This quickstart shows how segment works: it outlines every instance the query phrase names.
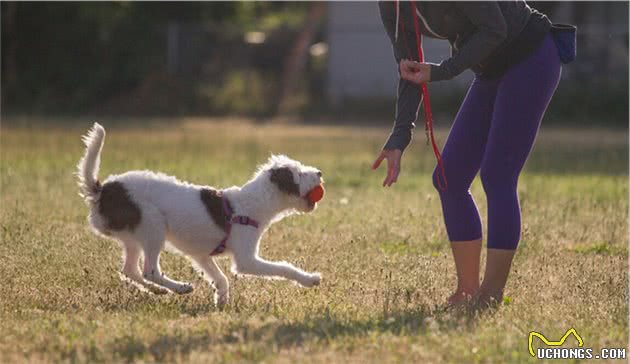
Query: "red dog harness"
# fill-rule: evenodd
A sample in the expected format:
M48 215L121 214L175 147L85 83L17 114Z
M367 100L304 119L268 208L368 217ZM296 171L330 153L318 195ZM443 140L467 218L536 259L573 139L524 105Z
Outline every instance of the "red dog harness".
M231 230L233 224L238 224L242 225L251 226L255 228L260 227L257 221L246 216L237 215L233 216L233 210L226 196L221 194L223 210L225 218L225 231L226 235L220 242L218 246L210 253L210 256L214 256L222 254L226 248L226 243L230 236Z

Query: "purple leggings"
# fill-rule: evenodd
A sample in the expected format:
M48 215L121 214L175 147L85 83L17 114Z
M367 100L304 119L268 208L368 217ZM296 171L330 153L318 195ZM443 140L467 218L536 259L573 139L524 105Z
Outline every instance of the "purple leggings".
M466 241L480 239L482 235L481 219L469 188L478 171L487 197L488 215L488 248L513 250L517 247L520 236L521 219L517 190L518 177L534 143L541 120L559 82L561 67L556 46L551 35L547 35L537 50L521 62L511 67L500 79L492 80L474 79L456 117L444 147L442 155L448 187L445 191L439 191L446 227L450 241ZM437 169L432 176L437 188Z

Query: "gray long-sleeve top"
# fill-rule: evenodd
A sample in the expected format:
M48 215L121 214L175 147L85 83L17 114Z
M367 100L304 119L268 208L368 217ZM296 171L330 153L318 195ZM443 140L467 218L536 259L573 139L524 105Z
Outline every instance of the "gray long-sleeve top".
M424 36L448 40L451 45L451 57L438 64L431 64L431 82L451 79L469 68L479 75L494 77L500 74L508 65L504 64L505 52L520 53L510 48L512 42L527 26L536 36L527 37L527 43L535 44L548 31L550 24L545 16L532 10L522 1L500 2L467 2L416 2L420 33ZM387 1L378 1L382 21L392 43L397 64L404 58L418 60L412 8L412 3L400 1L398 3ZM421 99L420 86L400 78L398 86L398 93L394 127L383 149L397 149L404 150L410 142ZM529 23L532 13L537 14L539 19L530 28ZM526 44L521 47L531 48L530 44ZM397 21L397 5L399 9L399 16Z

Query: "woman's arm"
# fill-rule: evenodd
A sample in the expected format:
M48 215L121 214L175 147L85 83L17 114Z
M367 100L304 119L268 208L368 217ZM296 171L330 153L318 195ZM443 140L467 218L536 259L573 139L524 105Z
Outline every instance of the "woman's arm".
M467 69L482 62L507 38L508 31L506 22L497 2L465 2L464 1L454 3L477 29L456 55L442 62L439 65L431 64L431 81L448 80L458 75Z
M402 151L408 146L411 140L412 130L415 126L414 123L417 118L418 109L421 99L420 87L404 79L399 77L395 118L395 122L391 133L383 148L386 150L393 150L398 149ZM409 57L417 60L417 51L415 48L415 35L409 31L404 33L399 29L398 39L396 41L396 10L395 3L391 2L379 1L379 10L383 24L392 44L396 62L400 65L401 60ZM401 16L408 13L408 3L401 1ZM409 45L408 49L405 44Z

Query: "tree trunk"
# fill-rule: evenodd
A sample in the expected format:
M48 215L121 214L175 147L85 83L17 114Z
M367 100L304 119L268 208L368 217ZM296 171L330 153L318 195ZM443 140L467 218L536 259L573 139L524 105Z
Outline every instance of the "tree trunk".
M309 52L309 48L315 36L321 21L326 12L326 6L325 2L313 2L309 10L306 21L303 28L298 35L289 54L286 59L282 79L280 96L277 105L277 113L284 114L288 112L290 108L289 102L290 96L294 94L298 77L302 74Z

